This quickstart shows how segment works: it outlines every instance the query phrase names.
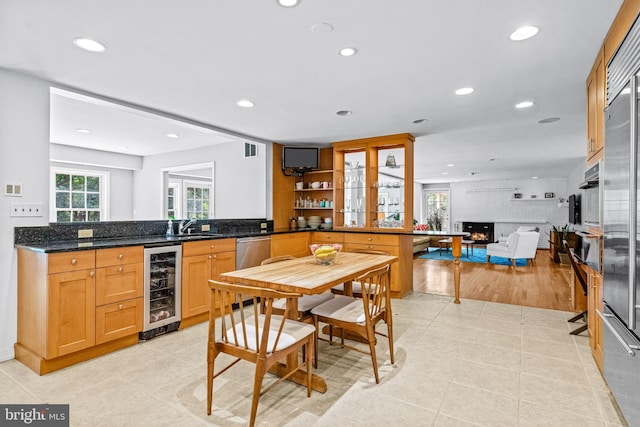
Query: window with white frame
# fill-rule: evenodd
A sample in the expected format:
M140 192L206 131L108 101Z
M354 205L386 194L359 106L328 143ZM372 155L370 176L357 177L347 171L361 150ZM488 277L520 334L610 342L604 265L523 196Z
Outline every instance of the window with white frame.
M182 205L180 197L180 181L174 182L168 182L167 193L167 218L171 219L180 218L181 216L181 205Z
M423 192L423 198L425 218L430 230L443 231L450 231L450 222L449 189L425 189Z
M54 222L77 222L100 221L108 220L108 172L52 168L52 181L50 220Z
M210 207L211 185L194 182L185 181L185 192L186 210L185 208L186 218L207 219L210 217Z

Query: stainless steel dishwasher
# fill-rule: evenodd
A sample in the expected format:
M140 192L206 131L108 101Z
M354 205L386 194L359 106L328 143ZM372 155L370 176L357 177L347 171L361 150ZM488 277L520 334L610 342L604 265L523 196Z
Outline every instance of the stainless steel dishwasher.
M262 261L270 257L270 236L255 236L257 237L238 238L236 241L236 270L240 269L252 267L260 265Z

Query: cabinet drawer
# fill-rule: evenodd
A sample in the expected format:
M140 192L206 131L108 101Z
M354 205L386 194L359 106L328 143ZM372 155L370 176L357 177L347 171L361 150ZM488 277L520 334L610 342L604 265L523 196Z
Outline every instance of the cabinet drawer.
M342 249L347 252L362 251L380 251L392 256L399 256L399 251L398 247L394 246L367 244L358 243L358 244L351 243L347 243Z
M344 233L334 232L314 232L312 238L313 243L344 243Z
M48 254L48 270L49 274L52 274L64 272L70 272L95 268L95 250L89 250L87 251L80 251Z
M183 243L182 248L182 256L184 257L191 256L230 251L235 251L236 247L235 238L228 238L226 239L220 239L204 240L200 241Z
M374 234L352 233L345 233L345 243L371 244L376 245L392 245L397 246L399 243L399 238L397 235L381 234Z
M144 277L143 272L144 268L142 263L128 265L100 268L96 270L96 305L98 306L109 303L113 303L129 299L143 296L144 284Z
M143 298L136 298L125 301L96 307L96 344L100 344L112 340L134 334L141 331L143 326Z
M143 263L144 251L142 246L135 246L131 247L125 247L96 250L96 267L103 267L139 263Z

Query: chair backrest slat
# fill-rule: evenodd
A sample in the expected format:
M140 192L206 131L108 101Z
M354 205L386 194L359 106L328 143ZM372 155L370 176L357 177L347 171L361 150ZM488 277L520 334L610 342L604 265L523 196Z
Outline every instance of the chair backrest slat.
M364 307L369 316L365 316L367 322L370 322L370 319L380 314L390 306L389 301L390 296L389 292L390 283L389 279L391 266L387 265L381 268L367 272L362 275L357 279L362 285L363 290L362 295Z

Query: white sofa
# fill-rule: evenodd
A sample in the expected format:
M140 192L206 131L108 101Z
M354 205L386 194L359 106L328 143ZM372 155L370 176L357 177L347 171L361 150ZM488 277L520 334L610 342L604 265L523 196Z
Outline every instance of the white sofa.
M488 244L486 249L487 257L487 262L489 262L491 256L497 256L507 258L511 260L514 268L516 264L516 259L524 259L534 261L536 254L540 233L535 231L517 231L510 234L504 243L501 242Z

